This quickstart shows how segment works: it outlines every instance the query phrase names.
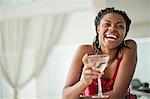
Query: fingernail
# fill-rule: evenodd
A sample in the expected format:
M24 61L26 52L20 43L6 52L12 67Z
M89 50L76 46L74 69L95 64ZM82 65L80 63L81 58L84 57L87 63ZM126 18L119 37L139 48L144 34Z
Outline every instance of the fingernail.
M100 74L97 76L102 77L102 75Z

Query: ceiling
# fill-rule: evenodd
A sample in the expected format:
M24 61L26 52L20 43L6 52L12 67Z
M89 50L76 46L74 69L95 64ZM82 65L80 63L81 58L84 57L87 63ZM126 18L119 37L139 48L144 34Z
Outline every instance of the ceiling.
M14 18L19 17L23 17L27 16L28 17L37 15L44 14L71 13L81 11L92 11L90 10L94 8L94 9L98 10L105 7L112 7L112 6L118 9L125 10L131 19L132 21L130 32L128 36L131 37L150 37L150 0L23 0L26 1L34 1L32 2L23 4L15 5L11 5L11 6L6 4L6 6L0 6L0 20L2 20ZM11 1L16 1L14 0L10 0ZM2 1L6 1L6 0L2 0Z

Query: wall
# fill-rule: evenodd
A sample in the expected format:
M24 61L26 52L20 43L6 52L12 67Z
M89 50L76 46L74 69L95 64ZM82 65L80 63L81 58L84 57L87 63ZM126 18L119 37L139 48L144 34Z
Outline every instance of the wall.
M49 82L50 96L54 98L51 99L55 99L59 97L60 97L62 90L63 87L68 73L69 67L70 69L70 64L75 51L79 45L79 44L77 45L72 45L62 46L58 46L54 47L54 48L51 54L50 53L49 62ZM149 82L150 84L150 76L147 75L150 75L149 69L150 71L150 53L145 53L149 51L150 47L150 38L144 38L140 39L133 39L136 40L138 47L137 54L138 52L138 60L136 70L133 78L137 78L141 80L143 82Z
M95 15L95 10L90 10L88 11L84 11L72 13L68 18L68 23L66 24L66 28L64 29L63 34L58 43L53 50L50 55L49 62L49 71L50 87L49 85L50 93L51 97L53 97L53 99L60 97L67 75L71 61L73 55L76 49L80 44L84 44L87 43L91 44L95 35L94 21ZM150 38L144 38L149 36L149 25L144 24L140 25L136 25L135 24L131 26L131 29L129 33L128 38L132 38L135 39L138 44L138 61L136 70L133 78L137 78L141 80L142 82L146 82L145 81L150 83L150 77L146 76L149 75L150 75L150 71L149 73L150 67L150 57L149 53L147 53L150 48Z
M136 69L135 73L134 78L138 78L143 82L149 82L150 84L150 75L149 77L150 73L149 71L150 69L150 60L149 62L150 58L150 52L149 54L150 46L150 38L142 38L140 39L136 39L137 43L137 49L138 53L137 51L138 56L138 60Z

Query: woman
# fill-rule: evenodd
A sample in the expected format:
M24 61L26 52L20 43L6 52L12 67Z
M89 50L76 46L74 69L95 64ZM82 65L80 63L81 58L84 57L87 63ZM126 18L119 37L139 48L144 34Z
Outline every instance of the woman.
M85 92L89 86L92 91L93 80L94 82L99 77L101 77L102 84L103 88L103 92L111 97L116 97L130 99L134 99L130 93L128 89L134 73L137 61L137 46L135 41L130 39L129 40L125 40L125 38L129 30L130 24L131 24L131 20L130 20L125 12L120 10L116 10L113 8L107 8L102 10L101 10L98 14L95 19L96 35L95 39L94 40L93 45L81 45L77 50L73 58L71 66L65 86L63 90L62 97L62 99L78 99L80 95L87 95L89 94ZM95 54L105 54L109 55L109 61L107 65L107 67L103 73L101 73L96 69L91 68L96 64L92 63L88 63L87 60L88 55L93 55ZM82 79L81 75L83 75Z

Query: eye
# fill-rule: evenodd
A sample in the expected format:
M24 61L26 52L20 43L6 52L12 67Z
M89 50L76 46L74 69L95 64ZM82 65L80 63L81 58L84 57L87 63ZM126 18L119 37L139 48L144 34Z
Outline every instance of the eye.
M117 25L117 28L120 29L124 29L124 26L122 25Z
M107 27L112 25L109 23L103 23L102 26Z

